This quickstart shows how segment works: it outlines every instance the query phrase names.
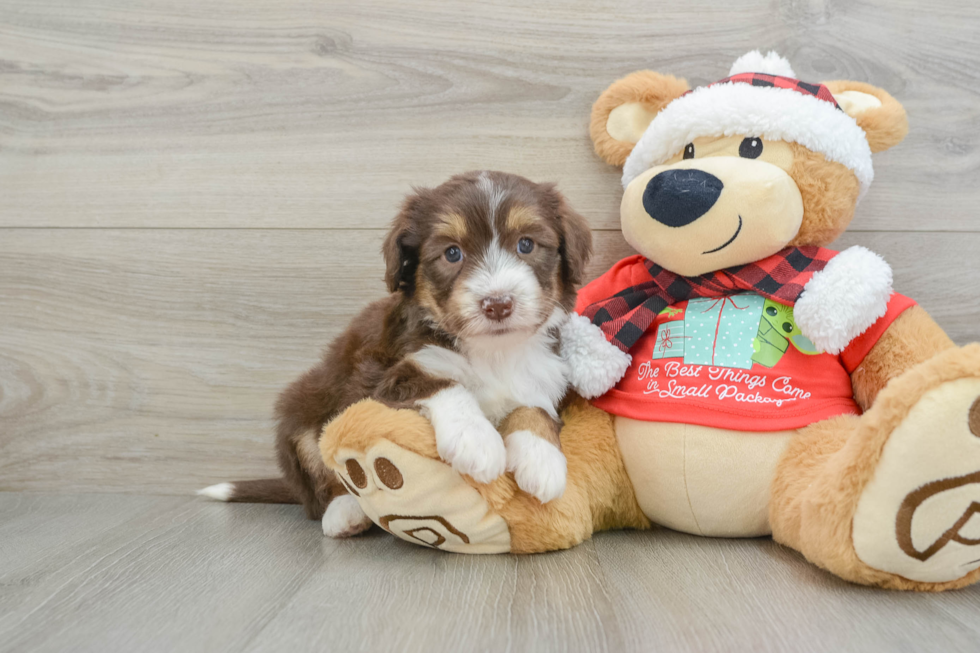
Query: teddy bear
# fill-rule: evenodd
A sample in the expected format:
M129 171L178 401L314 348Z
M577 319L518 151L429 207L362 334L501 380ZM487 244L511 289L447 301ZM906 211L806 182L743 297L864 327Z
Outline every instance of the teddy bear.
M602 530L662 526L704 537L772 537L833 574L856 583L903 590L938 591L966 586L980 579L980 345L957 346L915 301L892 291L890 270L879 257L860 247L837 253L826 248L845 230L873 178L872 154L900 144L908 129L903 107L883 89L853 81L803 82L782 56L752 52L737 60L724 80L691 90L685 80L652 71L637 71L609 85L593 106L590 128L594 148L603 161L623 168L622 233L638 254L625 258L580 291L575 311L562 328L562 353L575 393L562 414L561 446L568 462L564 495L545 504L518 489L510 473L482 485L439 459L431 424L416 411L367 400L354 405L324 428L320 444L322 457L376 525L405 540L444 551L474 553L529 553L569 548ZM521 424L520 408L499 426L504 437Z

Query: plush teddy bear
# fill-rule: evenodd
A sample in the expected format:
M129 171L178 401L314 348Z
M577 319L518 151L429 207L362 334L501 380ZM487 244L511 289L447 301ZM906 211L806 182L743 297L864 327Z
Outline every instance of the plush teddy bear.
M753 52L737 60L726 79L692 91L682 79L649 71L636 72L612 84L593 106L591 132L596 151L606 162L623 166L622 234L639 254L625 259L580 291L576 312L563 328L563 354L578 395L564 412L561 442L569 470L565 495L545 505L519 490L509 474L485 485L458 474L438 458L431 425L416 412L367 401L354 405L324 429L320 452L375 523L401 538L448 551L526 553L568 548L604 529L664 526L698 535L737 537L771 535L821 567L854 582L891 588L935 591L965 586L980 578L980 344L957 348L920 306L891 290L890 271L877 256L859 247L839 253L823 248L842 234L873 177L871 154L899 144L908 129L903 107L886 92L865 83L842 81L807 83L797 79L785 58ZM521 419L513 414L499 428L505 437Z

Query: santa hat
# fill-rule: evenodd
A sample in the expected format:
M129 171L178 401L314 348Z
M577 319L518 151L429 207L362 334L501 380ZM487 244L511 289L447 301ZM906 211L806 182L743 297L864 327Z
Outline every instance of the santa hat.
M624 187L645 171L668 160L696 138L738 135L795 142L849 168L858 178L862 196L873 179L871 152L865 133L840 107L826 85L799 81L787 60L772 52L764 56L756 50L739 58L732 67L727 78L689 92L671 102L659 112L649 125L625 162L622 181Z

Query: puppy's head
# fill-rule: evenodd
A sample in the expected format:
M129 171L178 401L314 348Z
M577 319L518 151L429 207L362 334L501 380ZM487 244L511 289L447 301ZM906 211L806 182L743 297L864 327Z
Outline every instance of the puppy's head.
M419 189L406 200L382 247L387 266L386 281L390 291L399 291L425 310L435 326L450 334L463 339L533 332L545 323L557 309L568 311L574 306L575 291L591 253L591 232L585 220L571 209L553 185L537 184L518 176L500 172L483 171L457 175L435 189Z

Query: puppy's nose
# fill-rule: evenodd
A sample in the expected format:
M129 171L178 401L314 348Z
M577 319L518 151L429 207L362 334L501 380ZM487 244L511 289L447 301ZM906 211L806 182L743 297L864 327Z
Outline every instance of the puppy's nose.
M511 315L513 310L513 299L509 296L504 296L500 297L492 297L484 298L481 303L481 307L484 314L488 319L495 321L500 321L505 319Z
M657 174L648 182L642 198L643 206L650 217L669 227L680 227L690 224L708 212L715 203L723 190L723 184L720 179L709 173L695 169L671 169Z

